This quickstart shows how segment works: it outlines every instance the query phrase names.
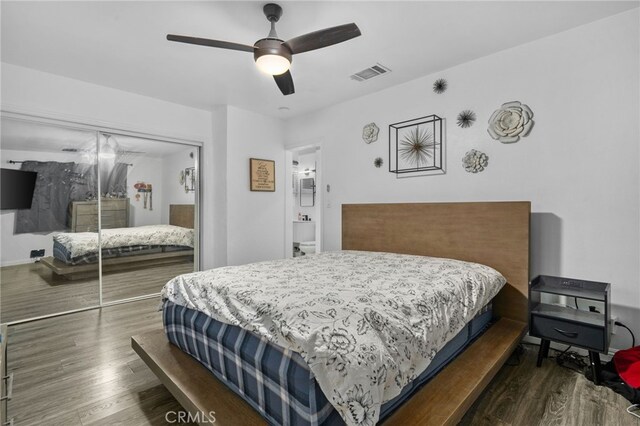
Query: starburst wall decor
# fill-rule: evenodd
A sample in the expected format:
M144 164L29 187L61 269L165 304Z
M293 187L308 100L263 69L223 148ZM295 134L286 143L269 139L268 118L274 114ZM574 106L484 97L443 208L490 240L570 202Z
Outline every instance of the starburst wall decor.
M443 123L442 119L434 114L424 117L392 124L389 127L389 172L399 174L423 172L425 174L444 173L442 141Z
M457 125L462 128L467 128L473 125L473 124L476 120L476 114L471 110L464 110L458 114L457 119Z
M444 93L447 89L448 85L447 80L443 79L438 79L434 82L433 86L433 90L436 94L440 94Z

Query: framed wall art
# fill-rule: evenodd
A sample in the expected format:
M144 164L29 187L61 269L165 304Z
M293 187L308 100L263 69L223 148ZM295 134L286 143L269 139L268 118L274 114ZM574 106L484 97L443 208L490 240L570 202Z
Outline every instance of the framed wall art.
M250 190L258 192L275 192L275 161L262 159L250 158Z

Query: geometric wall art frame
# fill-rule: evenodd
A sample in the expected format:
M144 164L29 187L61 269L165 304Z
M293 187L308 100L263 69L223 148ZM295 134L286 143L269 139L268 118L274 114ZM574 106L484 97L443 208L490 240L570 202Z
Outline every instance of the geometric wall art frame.
M400 122L389 125L389 172L394 173L399 176L417 173L424 175L444 173L443 126L443 118L433 114L424 117Z

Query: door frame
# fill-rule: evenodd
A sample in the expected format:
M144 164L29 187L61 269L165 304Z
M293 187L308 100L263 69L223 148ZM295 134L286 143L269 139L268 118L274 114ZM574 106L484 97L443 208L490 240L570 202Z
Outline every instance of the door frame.
M316 251L319 252L323 251L324 244L323 231L324 220L323 197L323 175L322 171L323 159L323 152L321 140L316 142L286 147L285 154L285 216L285 258L292 258L293 254L292 250L293 244L293 212L294 202L297 198L292 196L293 180L293 153L310 149L315 148L316 152L316 174L315 172L316 195L315 204L317 213L315 219L315 231Z

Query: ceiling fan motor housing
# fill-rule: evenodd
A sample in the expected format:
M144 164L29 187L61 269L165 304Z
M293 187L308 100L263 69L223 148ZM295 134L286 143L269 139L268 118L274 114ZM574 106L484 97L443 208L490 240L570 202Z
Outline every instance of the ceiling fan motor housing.
M280 18L281 17L283 12L282 7L277 4L273 3L267 3L263 8L263 12L267 18L270 22L277 22Z
M291 64L292 60L292 54L290 50L284 45L282 40L278 39L269 38L265 38L257 41L254 45L255 46L254 55L254 60L258 60L261 56L268 55L277 55L286 58Z

